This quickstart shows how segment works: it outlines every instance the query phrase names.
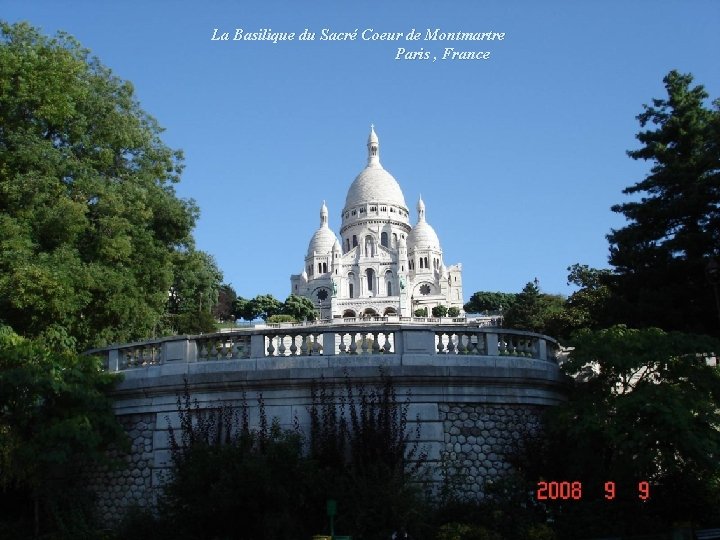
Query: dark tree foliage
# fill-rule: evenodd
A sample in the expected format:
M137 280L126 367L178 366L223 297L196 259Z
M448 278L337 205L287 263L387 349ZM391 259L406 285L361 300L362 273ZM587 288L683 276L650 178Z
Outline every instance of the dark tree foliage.
M532 487L538 480L555 481L565 480L582 482L582 501L546 501L548 512L562 538L609 536L664 532L677 523L690 523L696 526L719 526L720 514L716 504L720 493L720 409L720 375L716 367L707 365L707 354L720 348L717 340L653 329L636 330L618 326L603 330L579 332L574 339L575 348L563 369L575 378L568 401L548 411L545 432L528 450L520 465ZM649 482L651 492L648 501L641 500L638 485L641 481ZM615 500L605 500L607 481L615 482Z
M552 333L554 321L562 312L564 305L564 301L562 297L555 295L550 295L541 293L538 286L535 282L528 282L521 293L515 294L515 301L505 313L503 322L503 326L518 329L542 333Z
M306 482L313 482L302 454L302 436L296 431L282 430L276 421L268 421L262 396L258 398L260 421L257 428L249 428L248 407L243 395L243 404L238 409L222 404L208 410L192 400L186 383L184 395L178 398L180 430L170 429L170 445L174 468L172 479L165 489L160 506L160 518L152 538L195 539L219 538L228 539L293 539L312 535L314 521L306 519L310 512L304 495ZM124 534L135 536L141 522L125 529Z
M214 318L221 322L234 322L236 318L234 311L235 311L235 304L237 300L237 293L231 285L227 284L221 284L218 290L218 299L217 303L213 309L212 314Z
M429 522L426 505L412 481L420 478L406 467L407 460L417 458L421 463L424 459L416 440L412 440L407 428L408 403L399 401L391 378L381 374L381 384L370 389L346 381L344 390L335 395L332 385L322 380L314 386L309 411L312 425L306 450L300 429L282 430L276 420L268 421L262 396L258 398L259 423L255 429L250 427L248 407L243 394L242 405L235 408L222 404L206 409L191 398L187 384L183 395L178 398L179 429L170 429L170 445L174 468L160 505L159 516L130 515L118 533L118 538L155 539L280 539L309 538L314 534L329 533L325 502L331 498L337 501L336 532L350 535L359 540L386 537L401 527L409 527L415 538L424 538L424 524Z
M625 189L624 194L636 196L635 200L613 206L611 210L625 215L628 225L609 233L610 263L615 267L616 277L613 284L614 308L619 320L635 327L658 326L665 329L717 334L717 320L711 287L704 274L709 260L720 257L720 101L716 100L711 108L706 105L708 95L702 86L692 86L693 76L672 71L663 80L667 93L667 98L656 99L637 117L643 130L636 135L643 147L627 152L631 158L648 161L653 165L645 179Z
M568 297L560 310L553 314L548 322L546 334L565 340L569 339L573 332L582 329L598 329L612 325L611 321L616 320L616 315L613 310L613 304L610 283L614 277L611 270L591 268L587 265L575 264L568 268L568 285L574 285L580 288Z
M37 336L61 331L76 340L78 349L147 337L160 329L174 275L177 253L192 246L191 232L198 214L193 202L177 198L173 185L180 180L182 154L165 146L160 137L162 129L138 104L131 84L118 78L66 33L50 39L23 22L15 25L0 23L0 232L0 318L22 335Z
M106 464L105 450L115 444L122 448L127 440L113 413L110 399L106 395L117 378L101 371L98 359L64 351L52 350L43 343L20 337L6 327L0 327L0 501L0 535L4 538L29 538L44 534L43 538L95 538L92 496L85 490L87 479L84 473L92 469L93 465Z
M418 441L420 435L417 429L414 434L407 428L409 400L399 401L392 377L380 371L380 385L367 388L346 378L344 391L336 393L329 384L323 381L313 387L312 394L310 444L310 456L318 465L320 472L317 485L321 490L322 496L335 498L343 511L338 517L337 524L359 539L389 537L392 532L402 527L408 528L418 535L423 534L427 521L427 507L417 484L421 480L426 456Z
M173 256L174 270L174 279L168 295L168 304L166 318L170 334L196 334L216 331L216 322L213 312L214 308L218 301L218 293L223 275L218 268L213 257L203 252L190 249L176 252Z

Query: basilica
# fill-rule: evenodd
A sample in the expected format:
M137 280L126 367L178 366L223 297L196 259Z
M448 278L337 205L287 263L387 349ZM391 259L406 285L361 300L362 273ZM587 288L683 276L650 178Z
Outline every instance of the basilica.
M320 224L310 240L302 273L291 276L291 293L312 299L323 319L386 316L412 317L415 312L431 315L433 307L442 305L463 310L461 264L446 266L438 237L426 218L426 207L421 197L417 204L417 222L411 227L410 215L403 193L397 181L380 163L379 140L372 126L367 145L368 158L367 165L350 185L342 212L339 238L328 226L328 210L324 201L320 210Z

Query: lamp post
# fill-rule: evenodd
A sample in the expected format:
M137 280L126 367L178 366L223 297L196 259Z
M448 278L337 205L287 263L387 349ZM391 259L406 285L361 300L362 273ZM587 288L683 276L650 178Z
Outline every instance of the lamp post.
M705 269L706 278L709 283L713 287L716 306L719 323L720 321L720 296L718 290L718 286L720 283L720 264L714 259L710 259Z

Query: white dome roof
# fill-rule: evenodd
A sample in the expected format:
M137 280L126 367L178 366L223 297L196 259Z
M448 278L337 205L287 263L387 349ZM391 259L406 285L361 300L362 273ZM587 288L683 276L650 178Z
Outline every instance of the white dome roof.
M354 206L372 202L385 203L407 208L401 188L393 176L381 166L379 156L379 141L372 125L368 141L368 166L355 178L348 191L345 204L345 211Z
M332 251L333 247L336 243L339 243L337 238L328 225L328 210L325 204L325 201L323 201L320 212L320 228L313 234L308 247L307 257L312 257L314 253L320 254L324 255Z
M430 248L440 250L440 243L437 235L432 226L430 226L426 221L420 221L414 226L407 239L408 249L421 249Z
M418 218L418 222L413 228L408 236L407 242L409 250L430 248L440 251L440 243L437 235L432 226L427 223L425 217L426 208L421 196L417 204Z
M324 255L332 251L334 244L338 241L336 235L326 226L318 229L313 235L309 243L307 255L310 257L315 253Z
M389 173L378 163L367 166L356 178L351 185L348 191L345 204L346 209L356 205L371 202L379 202L393 204L405 208L407 208L401 188L393 176Z

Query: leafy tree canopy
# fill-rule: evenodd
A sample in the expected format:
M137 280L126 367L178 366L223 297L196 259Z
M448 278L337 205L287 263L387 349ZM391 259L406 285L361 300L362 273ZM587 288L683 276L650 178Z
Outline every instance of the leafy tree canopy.
M14 503L10 506L3 504L0 510L0 530L28 515L27 523L35 522L35 526L26 528L27 538L31 530L52 529L58 523L46 523L51 516L56 520L76 520L86 510L84 518L91 522L91 512L85 501L73 507L72 502L84 480L82 473L94 464L106 462L105 451L111 443L125 444L125 436L113 413L110 399L105 395L118 378L101 371L98 359L73 353L52 351L43 343L20 337L7 327L0 327L0 495ZM13 512L13 507L19 508L16 516ZM63 516L63 508L71 511Z
M563 310L565 301L561 296L544 294L540 292L538 285L534 282L528 282L521 292L516 295L515 301L505 314L503 324L507 327L543 333L552 333L552 324L554 320Z
M213 311L218 301L218 293L221 285L222 275L215 262L213 257L201 251L190 249L174 252L173 257L174 277L168 298L168 307L167 312L169 325L173 334L194 334L214 331L216 327Z
M507 310L515 303L516 297L516 293L491 292L485 291L480 291L473 293L469 301L463 306L466 313L483 313L487 312L497 314Z
M292 294L291 293L285 301L281 309L282 314L288 315L292 317L297 321L301 321L305 320L310 321L314 321L316 317L317 313L316 307L310 299Z
M236 317L234 311L237 298L237 293L231 285L227 284L221 284L218 290L218 301L213 310L213 316L218 320L223 322L234 321Z
M529 476L538 479L577 479L584 486L583 504L551 508L560 530L574 523L575 531L567 532L565 536L616 534L667 529L674 522L708 523L720 517L715 504L720 493L720 409L720 373L706 362L706 354L719 350L720 342L709 338L677 333L668 333L656 328L638 330L617 326L599 331L584 330L575 335L573 352L562 368L575 379L568 401L549 411L546 432L530 459L535 468ZM606 481L616 482L618 500L611 504L604 500ZM638 484L641 480L650 482L651 498L645 503L639 497Z
M179 179L182 168L182 154L167 147L160 139L162 129L138 104L131 84L118 78L71 37L62 33L54 38L45 37L29 25L0 23L0 231L0 318L22 335L35 336L64 331L81 348L146 337L156 329L168 305L168 293L176 275L175 264L192 245L191 232L198 214L195 203L177 198L173 186Z
M716 100L711 107L706 104L708 95L702 86L692 86L692 75L672 71L663 79L668 97L653 100L637 118L644 129L636 135L642 147L627 153L632 159L649 161L652 165L649 174L642 180L624 190L625 194L638 196L634 200L613 206L612 210L624 215L628 221L627 226L610 232L610 262L614 267L617 275L612 288L615 296L614 309L620 320L634 326L651 326L702 333L715 333L718 323L711 288L704 274L709 260L720 257L720 100Z
M281 302L271 295L268 294L264 295L259 295L252 299L246 299L238 296L235 302L235 317L250 321L260 318L266 321L271 317L278 315L286 315L299 322L305 320L311 321L315 320L317 313L316 309L311 300L293 294L289 295L285 302Z

